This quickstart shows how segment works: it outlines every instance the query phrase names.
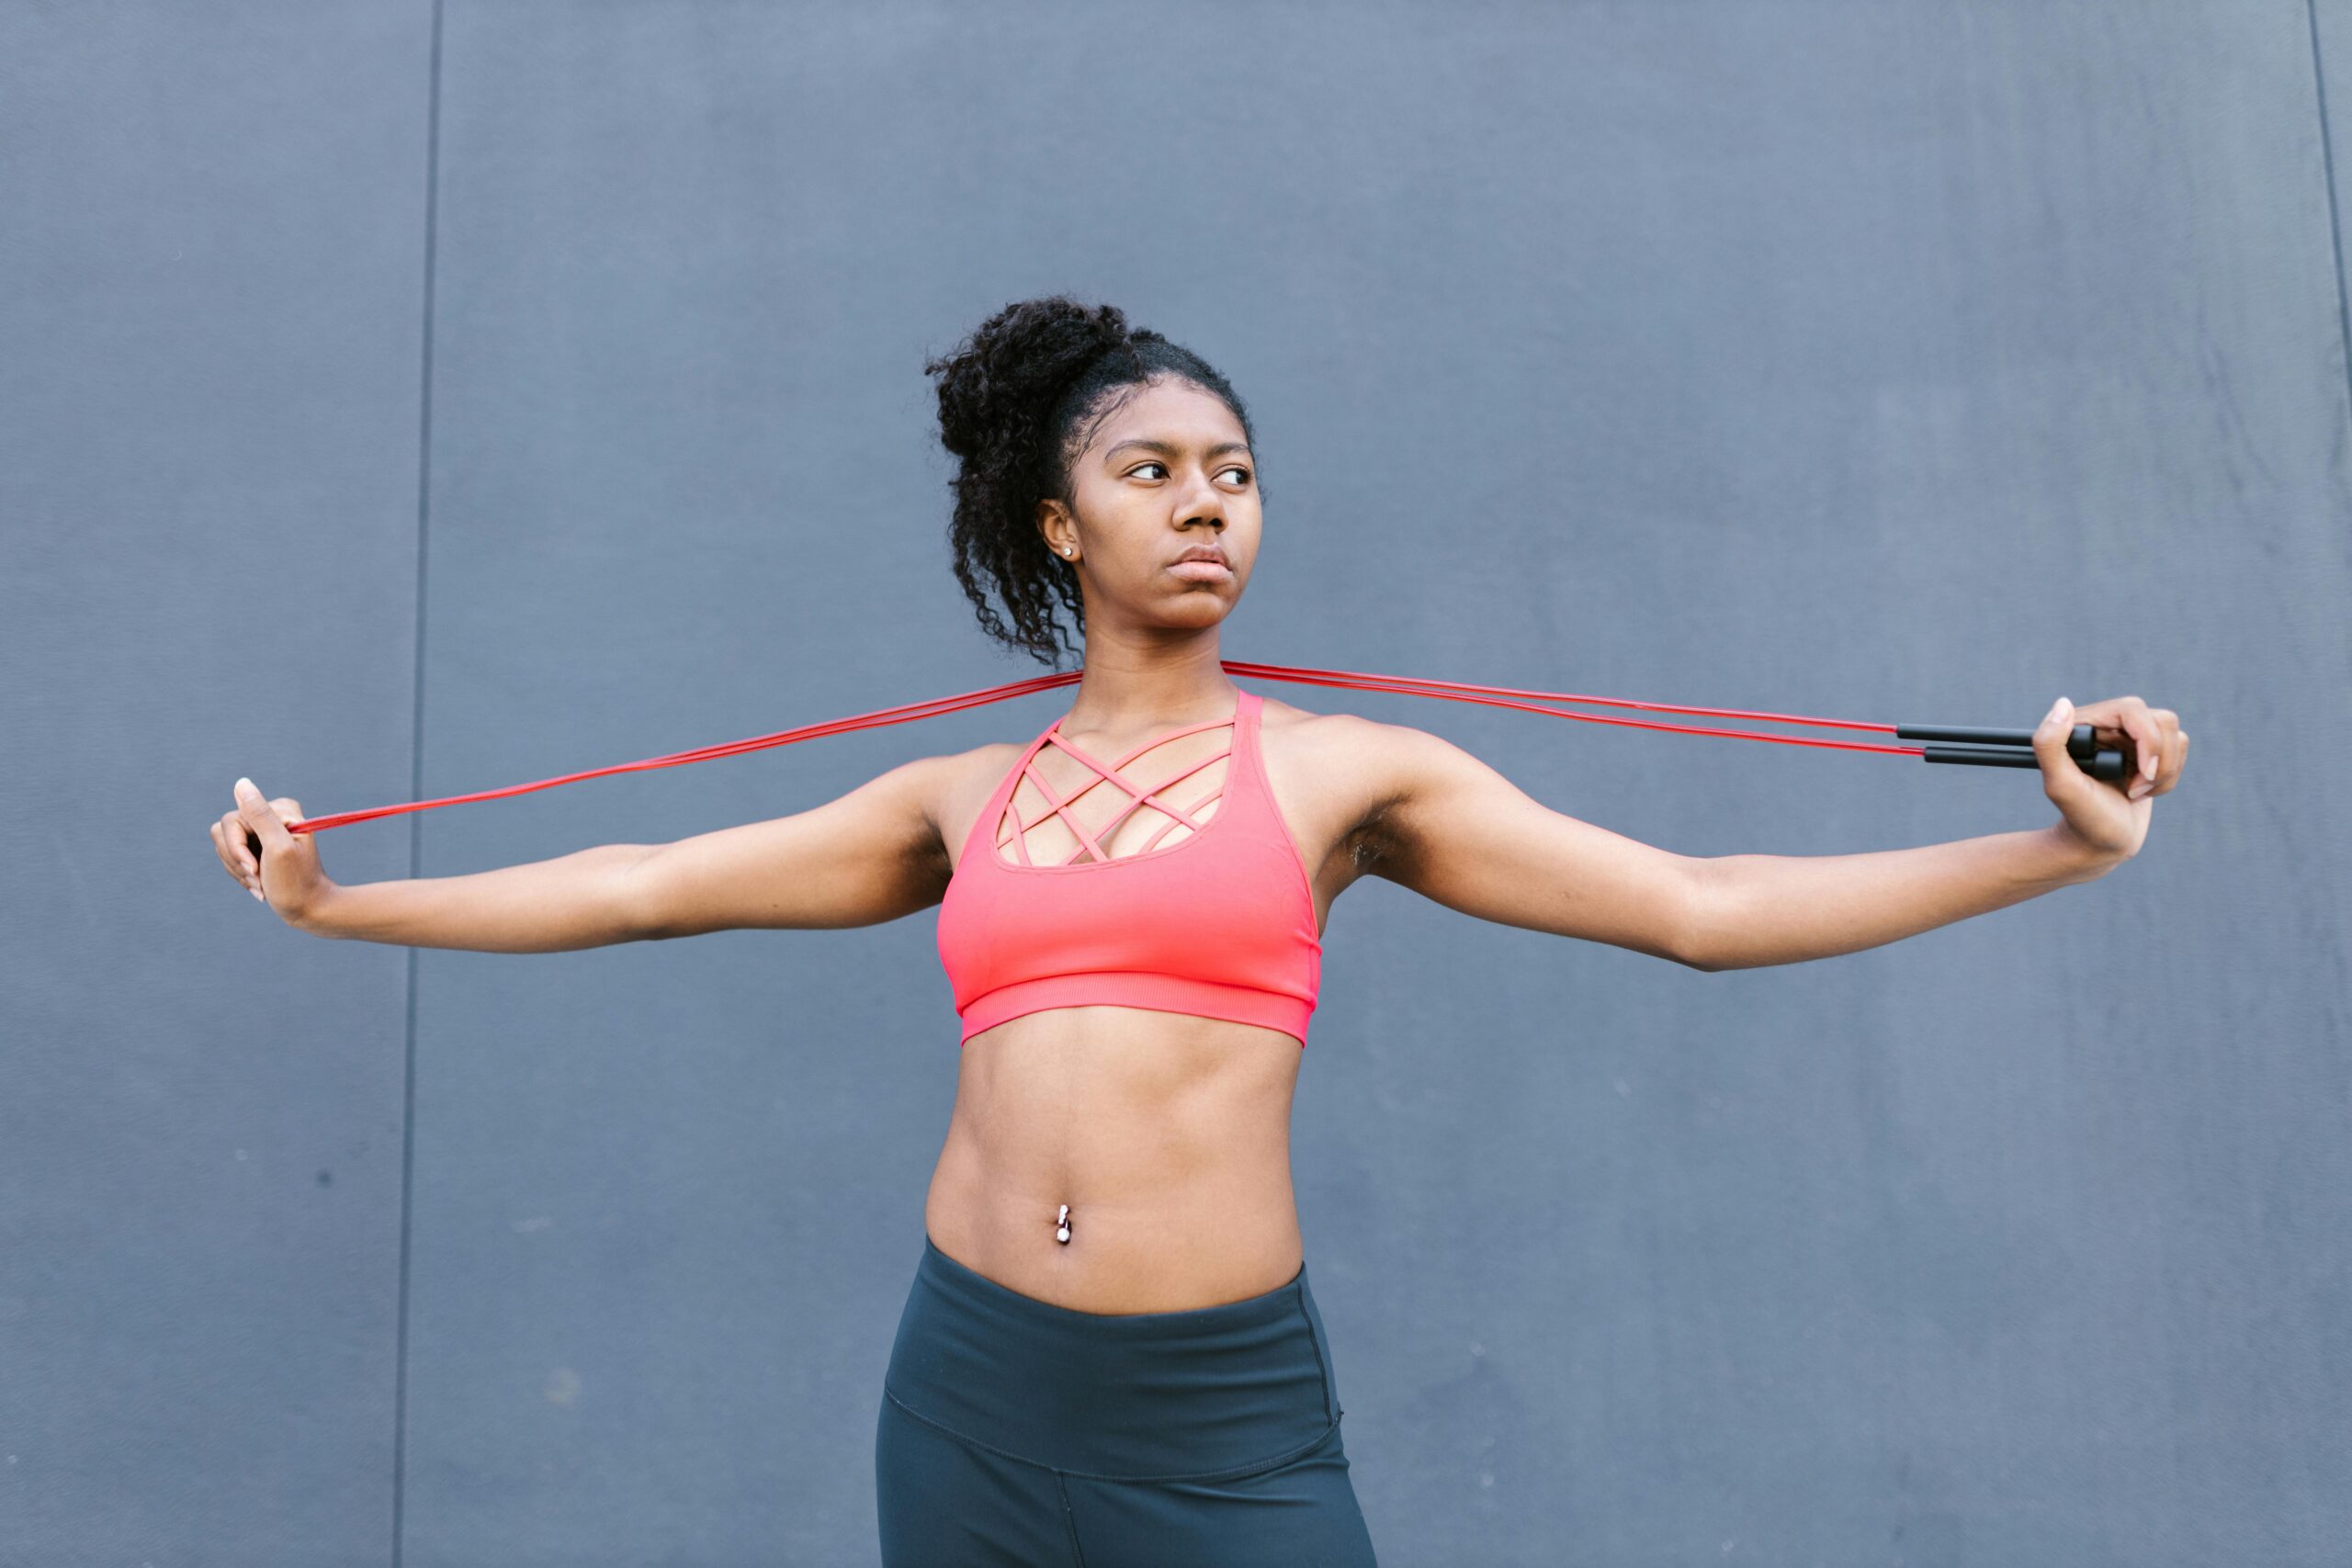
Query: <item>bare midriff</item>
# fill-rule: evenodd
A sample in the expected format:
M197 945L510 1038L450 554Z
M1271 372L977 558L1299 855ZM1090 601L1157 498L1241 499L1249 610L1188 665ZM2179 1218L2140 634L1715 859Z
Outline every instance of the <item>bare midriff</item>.
M1187 1310L1240 1301L1288 1284L1304 1257L1289 1165L1289 1113L1304 1052L1295 1036L1256 1025L1115 1005L1049 1009L1008 1020L964 1043L952 1121L926 1199L925 1224L932 1242L948 1257L1016 1292L1079 1312L1121 1314ZM1069 1240L1056 1235L1066 1205Z

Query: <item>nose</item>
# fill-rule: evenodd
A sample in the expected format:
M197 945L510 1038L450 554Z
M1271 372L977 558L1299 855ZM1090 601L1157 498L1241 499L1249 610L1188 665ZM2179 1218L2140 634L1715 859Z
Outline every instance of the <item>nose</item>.
M1221 528L1226 521L1224 506L1225 493L1213 483L1205 473L1194 471L1174 497L1174 515L1180 527L1190 526L1193 523L1206 521Z

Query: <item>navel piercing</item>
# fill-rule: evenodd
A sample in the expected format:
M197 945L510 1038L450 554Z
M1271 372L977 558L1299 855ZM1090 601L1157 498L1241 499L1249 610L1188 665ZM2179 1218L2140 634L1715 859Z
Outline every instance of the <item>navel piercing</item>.
M1066 1203L1059 1206L1056 1235L1057 1243L1068 1244L1072 1236L1069 1222L1069 1206Z

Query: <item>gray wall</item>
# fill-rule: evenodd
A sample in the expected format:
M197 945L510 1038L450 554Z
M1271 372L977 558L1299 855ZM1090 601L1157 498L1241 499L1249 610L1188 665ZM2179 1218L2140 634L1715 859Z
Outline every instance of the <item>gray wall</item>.
M2169 705L2201 742L2141 857L2108 880L1844 959L1719 976L1464 919L1383 882L1341 900L1296 1111L1295 1173L1360 1493L1385 1564L2324 1564L2352 1553L2352 1185L2344 780L2352 758L2352 466L2339 208L2352 198L2352 2L1297 6L8 2L0 14L0 1564L839 1564L874 1562L872 1423L957 1066L932 913L864 931L753 933L528 958L318 942L288 931L221 876L204 829L242 773L314 814L488 789L1035 674L984 641L946 570L944 478L921 364L1005 299L1063 287L1114 301L1226 367L1261 422L1269 539L1227 656L1863 718L2032 724L2057 694ZM1465 705L1260 685L1449 736L1557 808L1683 853L1843 854L2038 826L2052 816L2033 775L1560 723ZM334 830L321 848L341 880L450 874L802 810L911 755L1035 734L1063 692L941 719Z

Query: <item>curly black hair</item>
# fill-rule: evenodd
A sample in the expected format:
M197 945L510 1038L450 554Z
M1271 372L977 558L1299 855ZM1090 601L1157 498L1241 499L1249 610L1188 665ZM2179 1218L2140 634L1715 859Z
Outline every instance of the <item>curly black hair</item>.
M1080 652L1067 638L1055 605L1069 608L1076 631L1084 632L1084 614L1075 566L1048 549L1035 522L1037 502L1051 496L1075 506L1070 467L1100 424L1131 393L1120 392L1163 375L1182 378L1218 397L1233 411L1254 451L1255 438L1245 406L1225 378L1198 355L1148 329L1133 329L1116 306L1091 306L1060 294L1010 303L991 315L951 352L925 362L924 370L936 378L941 441L959 461L950 533L956 575L988 636L1058 669L1060 647ZM991 585L1012 615L1009 628L987 597Z

